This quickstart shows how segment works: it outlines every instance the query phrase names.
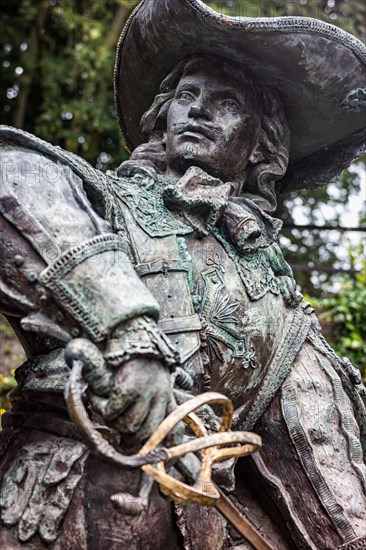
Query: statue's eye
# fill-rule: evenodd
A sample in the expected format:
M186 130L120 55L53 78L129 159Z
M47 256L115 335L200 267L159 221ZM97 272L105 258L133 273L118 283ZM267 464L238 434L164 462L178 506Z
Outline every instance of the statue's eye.
M226 99L221 102L221 106L227 110L233 112L238 112L239 110L239 106L237 102L235 100L231 99Z
M186 91L180 91L178 95L178 99L185 101L189 101L195 98L193 96L190 92Z

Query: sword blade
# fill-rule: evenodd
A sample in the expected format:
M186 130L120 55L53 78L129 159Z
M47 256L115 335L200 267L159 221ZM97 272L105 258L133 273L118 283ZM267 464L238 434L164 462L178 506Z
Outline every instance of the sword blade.
M220 499L215 504L215 506L220 512L231 524L247 541L251 543L255 550L275 550L262 536L240 512L225 494L224 494L219 489L220 495Z

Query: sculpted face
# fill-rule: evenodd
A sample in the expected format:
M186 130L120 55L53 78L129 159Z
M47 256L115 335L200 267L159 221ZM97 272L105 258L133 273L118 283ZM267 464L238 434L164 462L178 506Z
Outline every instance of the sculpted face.
M239 83L223 74L219 67L214 70L202 70L182 77L176 89L175 95L169 108L167 118L166 153L168 173L180 176L191 166L199 166L212 175L225 181L242 182L246 166L251 153L256 145L259 133L259 118L251 101L247 99L248 93L244 93Z

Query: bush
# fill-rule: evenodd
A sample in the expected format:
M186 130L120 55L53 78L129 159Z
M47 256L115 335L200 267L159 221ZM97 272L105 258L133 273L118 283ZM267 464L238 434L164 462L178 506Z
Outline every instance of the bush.
M366 266L366 260L363 258L363 268L360 273L356 275L354 279L345 276L340 285L338 292L329 297L321 299L314 299L307 297L307 299L318 311L319 319L322 325L324 334L328 339L338 355L348 357L353 364L360 369L364 380L366 379Z

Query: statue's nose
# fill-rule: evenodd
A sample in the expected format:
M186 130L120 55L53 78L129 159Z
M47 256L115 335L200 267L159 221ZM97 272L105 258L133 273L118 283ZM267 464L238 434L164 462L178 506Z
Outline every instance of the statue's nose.
M191 105L188 115L193 118L203 118L207 120L212 120L213 116L212 110L210 106L209 101L207 100L197 99L199 100L194 101Z

